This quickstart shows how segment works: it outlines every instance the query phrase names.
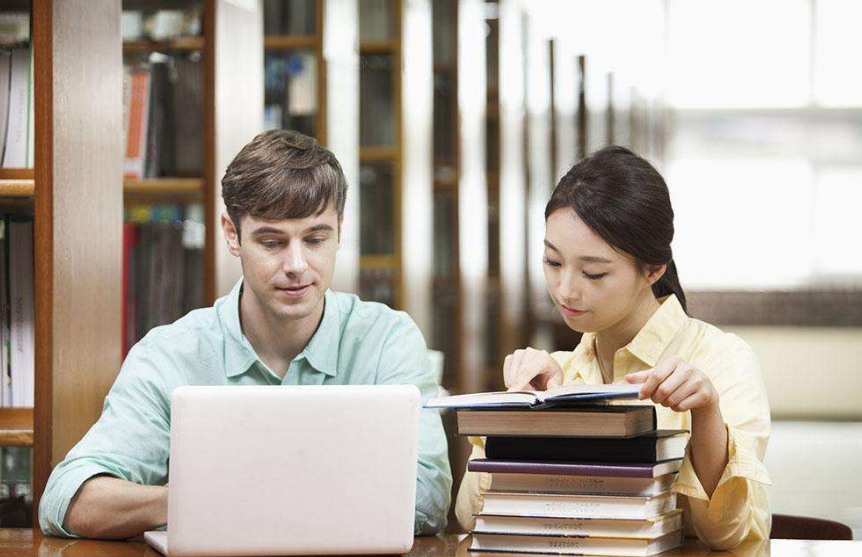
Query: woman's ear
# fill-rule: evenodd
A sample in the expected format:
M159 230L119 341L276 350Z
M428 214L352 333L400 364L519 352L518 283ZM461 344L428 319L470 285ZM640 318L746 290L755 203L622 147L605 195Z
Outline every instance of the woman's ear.
M645 277L649 284L651 286L657 282L665 273L667 269L667 264L662 265L645 265Z

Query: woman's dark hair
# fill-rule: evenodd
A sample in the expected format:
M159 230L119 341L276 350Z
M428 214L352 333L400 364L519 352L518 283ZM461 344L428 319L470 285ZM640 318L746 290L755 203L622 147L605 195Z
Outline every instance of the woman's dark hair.
M674 215L666 183L657 170L647 161L624 147L611 146L600 150L576 164L560 179L546 207L545 219L560 208L570 208L594 231L612 247L635 258L639 266L654 266L667 265L666 273L651 287L657 299L674 293L686 312L686 299L680 284L671 248L674 231L673 221Z

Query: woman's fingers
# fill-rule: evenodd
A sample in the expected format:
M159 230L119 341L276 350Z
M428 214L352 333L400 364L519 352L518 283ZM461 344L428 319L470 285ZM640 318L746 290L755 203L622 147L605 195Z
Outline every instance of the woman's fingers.
M640 388L638 398L642 400L652 397L655 390L675 369L679 362L679 358L673 357L661 363L650 371L646 380Z
M528 348L524 350L518 350L508 357L504 363L504 380L509 391L528 390L542 390L547 389L549 384L556 386L562 384L562 373L557 363L544 351Z
M666 379L659 384L653 392L651 398L656 404L664 404L689 378L688 370L682 365L675 368Z

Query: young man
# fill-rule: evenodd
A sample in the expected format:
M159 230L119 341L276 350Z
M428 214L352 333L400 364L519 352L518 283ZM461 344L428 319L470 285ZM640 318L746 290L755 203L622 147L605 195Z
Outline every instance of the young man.
M421 332L407 315L380 304L363 302L355 296L330 291L340 237L347 185L336 157L312 139L295 132L278 130L262 133L240 151L227 170L222 185L227 214L220 221L231 253L241 259L243 279L212 307L194 311L172 324L153 329L131 350L105 402L102 417L52 472L39 508L40 526L47 535L127 539L166 524L171 391L181 385L415 384L425 400L437 389ZM434 533L444 528L450 499L451 478L445 437L438 414L421 412L418 455L415 533Z

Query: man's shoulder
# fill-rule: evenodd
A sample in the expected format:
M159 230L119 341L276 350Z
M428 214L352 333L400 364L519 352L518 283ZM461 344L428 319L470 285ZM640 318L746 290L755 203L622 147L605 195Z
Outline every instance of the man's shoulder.
M183 351L188 350L199 350L201 346L210 345L220 340L223 334L215 307L208 307L193 310L172 323L157 326L151 329L139 343L153 350Z
M349 293L330 291L331 297L339 313L342 326L342 333L363 333L371 331L382 332L391 332L403 328L415 328L416 326L412 319L406 312L393 309L383 303L362 300L357 295Z

